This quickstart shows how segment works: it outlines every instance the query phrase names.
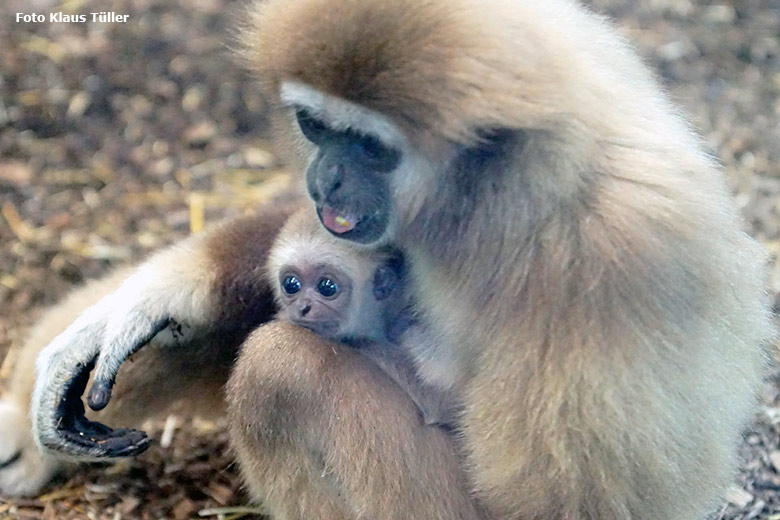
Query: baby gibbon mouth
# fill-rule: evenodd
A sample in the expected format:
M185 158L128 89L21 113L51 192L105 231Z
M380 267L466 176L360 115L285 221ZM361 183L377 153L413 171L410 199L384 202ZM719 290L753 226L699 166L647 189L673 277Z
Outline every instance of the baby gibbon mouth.
M354 229L361 219L354 214L346 212L340 212L334 208L329 206L323 206L319 211L321 220L324 226L330 231L337 234L342 234Z
M329 336L335 336L339 331L339 322L333 321L307 320L306 319L294 318L289 321L294 324L310 330L319 335L328 337Z

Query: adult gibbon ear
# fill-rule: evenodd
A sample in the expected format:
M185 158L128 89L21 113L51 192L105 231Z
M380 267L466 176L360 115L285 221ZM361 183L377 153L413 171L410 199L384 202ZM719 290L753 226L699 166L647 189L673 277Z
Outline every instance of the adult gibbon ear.
M481 131L477 132L476 142L469 146L461 148L451 169L457 172L463 172L464 176L474 177L477 172L483 172L488 170L492 167L506 167L505 162L521 154L527 138L527 132L521 129L500 128Z

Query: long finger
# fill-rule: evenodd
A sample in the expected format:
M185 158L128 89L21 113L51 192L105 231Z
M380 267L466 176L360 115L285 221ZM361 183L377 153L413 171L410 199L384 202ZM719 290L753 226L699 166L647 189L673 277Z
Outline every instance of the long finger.
M162 330L166 328L171 320L167 317L158 317L150 316L141 310L135 309L123 317L122 328L119 332L107 338L107 342L101 349L96 365L93 383L88 396L88 405L94 410L101 410L109 403L116 376L122 363L130 356L144 346Z
M66 386L65 394L58 404L55 414L56 422L57 443L49 448L71 455L82 454L91 458L124 457L140 453L148 447L149 441L145 433L137 430L120 429L114 430L107 426L87 419L81 397L86 387L94 362L85 365L79 364L75 374Z

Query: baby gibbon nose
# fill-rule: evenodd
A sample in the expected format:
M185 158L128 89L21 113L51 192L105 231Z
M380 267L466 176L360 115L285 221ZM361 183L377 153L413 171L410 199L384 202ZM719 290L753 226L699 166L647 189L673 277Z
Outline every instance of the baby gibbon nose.
M299 310L301 317L305 317L311 310L312 306L311 300L307 298L305 298L299 302Z

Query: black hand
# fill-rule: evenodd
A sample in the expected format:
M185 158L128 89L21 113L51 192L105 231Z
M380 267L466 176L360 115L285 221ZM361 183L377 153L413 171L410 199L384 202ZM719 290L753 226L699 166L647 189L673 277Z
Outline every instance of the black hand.
M115 430L101 423L88 420L85 416L85 410L81 397L86 387L90 372L94 366L94 360L87 365L79 366L79 371L69 384L65 393L56 410L57 431L66 445L62 446L53 446L53 448L67 453L67 444L75 445L82 449L78 451L88 451L90 456L101 457L122 457L140 454L148 448L150 442L145 433L141 431L122 428Z

